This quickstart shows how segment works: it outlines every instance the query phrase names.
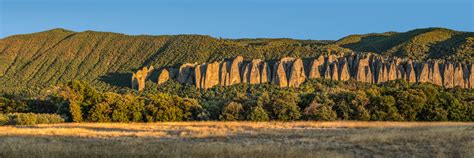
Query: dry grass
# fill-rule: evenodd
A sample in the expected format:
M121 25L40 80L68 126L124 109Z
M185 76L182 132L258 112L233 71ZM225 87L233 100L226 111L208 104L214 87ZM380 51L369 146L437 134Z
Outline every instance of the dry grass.
M24 126L10 126L0 127L0 157L63 157L67 156L86 157L128 157L132 156L141 157L207 157L342 157L365 156L391 156L395 157L412 156L424 156L428 157L439 156L472 157L474 146L474 123L433 122L260 122L167 122L160 123L70 123L46 125Z

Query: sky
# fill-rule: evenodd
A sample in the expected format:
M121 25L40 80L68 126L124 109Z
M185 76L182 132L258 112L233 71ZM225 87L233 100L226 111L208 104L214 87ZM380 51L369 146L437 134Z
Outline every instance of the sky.
M474 22L473 0L324 0L320 1L314 0L0 0L0 39L12 35L44 31L56 28L62 28L78 32L89 30L122 33L132 35L146 34L150 35L201 34L225 38L285 38L331 40L335 40L351 34L358 34L393 31L402 32L418 28L435 27L441 27L463 31L474 32Z

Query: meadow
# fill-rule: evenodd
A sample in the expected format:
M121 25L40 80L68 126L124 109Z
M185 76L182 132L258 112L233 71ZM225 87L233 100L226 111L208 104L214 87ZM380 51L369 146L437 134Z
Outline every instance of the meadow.
M452 122L375 122L353 121L318 122L308 121L304 122L173 122L151 123L73 123L43 124L27 126L0 126L0 157L373 157L472 157L474 153L474 123Z

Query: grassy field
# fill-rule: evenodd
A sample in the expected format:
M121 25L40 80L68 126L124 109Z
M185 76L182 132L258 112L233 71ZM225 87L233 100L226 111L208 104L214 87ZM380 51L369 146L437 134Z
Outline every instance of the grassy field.
M0 127L0 157L362 157L374 156L395 157L474 157L474 123L434 122L320 122L223 122L170 122L163 123L73 123L27 126L8 126Z

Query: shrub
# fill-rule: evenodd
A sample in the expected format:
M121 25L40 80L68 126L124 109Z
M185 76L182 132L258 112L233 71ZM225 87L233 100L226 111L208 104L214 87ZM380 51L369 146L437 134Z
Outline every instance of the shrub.
M111 121L111 117L110 117L112 110L109 105L110 104L104 103L98 103L100 104L96 104L91 110L89 120L95 122L109 122Z
M65 120L58 115L56 114L44 114L24 113L14 113L12 114L8 114L8 120L9 118L8 124L15 125L27 125L44 124L61 123Z
M173 100L175 105L181 109L182 109L183 113L182 118L183 121L197 120L197 117L194 116L196 116L202 112L202 108L199 104L197 100L188 98L182 98L177 96L173 96Z
M19 112L25 112L29 110L27 104L19 98L12 96L4 97L0 96L0 114L5 114Z
M248 116L247 117L248 120L253 121L269 121L269 117L268 114L262 106L256 106L252 108Z
M82 112L81 108L80 103L73 102L69 102L69 110L71 117L72 121L75 122L81 122L83 121Z
M144 100L139 97L137 97L133 95L128 94L123 96L124 104L126 104L128 106L127 111L128 109L129 120L135 122L139 122L143 121L143 116L142 114L145 109L144 106Z
M243 120L242 114L244 110L242 104L235 102L231 102L225 106L222 110L222 112L219 118L221 119L219 120L232 121Z
M217 99L213 99L203 102L203 107L204 111L199 114L199 119L202 120L218 120L222 110L222 108L225 104L226 101L225 100Z
M33 125L37 123L37 116L32 113L17 113L13 114L10 114L11 123L14 125Z
M310 120L329 121L333 121L337 119L337 115L335 111L328 105L324 105L320 104L315 101L314 101L310 103L310 104L306 109L305 107L303 114L305 119Z
M396 95L396 105L397 105L400 112L405 119L409 121L415 121L416 119L417 114L422 108L425 104L426 100L426 94L424 94L424 92L419 89L409 89L405 91L402 91Z
M59 116L60 115L54 114L33 114L37 116L37 120L36 124L46 124L63 123L64 121L64 119Z
M281 92L276 94L272 97L272 105L273 117L278 120L285 121L291 121L299 119L301 115L299 111L300 110L297 104L298 101L298 97L293 93L285 92Z
M403 120L402 116L398 113L398 109L395 105L395 98L391 96L374 96L371 98L371 102L369 105L369 110L371 114L371 120L378 121L399 121Z
M149 95L148 102L147 100L147 104L145 107L145 114L147 121L151 122L154 121L182 121L184 116L183 111L182 109L175 105L172 96L169 95L164 93L158 93L160 94L155 94Z
M0 114L0 126L3 125L7 124L9 121L9 120L8 116L4 114Z

